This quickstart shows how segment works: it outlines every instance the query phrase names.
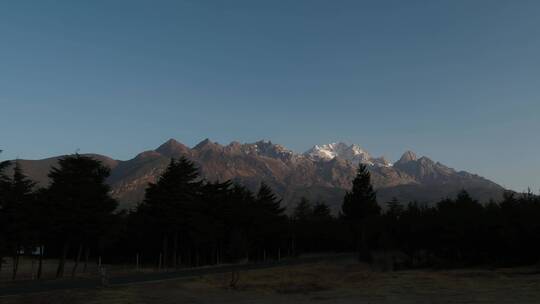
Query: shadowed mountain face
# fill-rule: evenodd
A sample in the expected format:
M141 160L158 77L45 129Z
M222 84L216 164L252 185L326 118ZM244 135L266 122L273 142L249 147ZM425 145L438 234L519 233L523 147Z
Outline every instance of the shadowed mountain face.
M118 198L123 208L130 208L142 200L148 182L154 182L172 158L185 156L195 162L199 167L203 176L210 181L231 179L245 185L253 190L257 189L261 181L267 182L283 199L283 204L291 209L303 195L313 200L322 200L329 204L334 211L338 211L345 191L349 189L358 163L363 163L367 165L372 174L372 180L378 194L378 201L383 203L396 196L402 203L414 200L429 203L454 195L462 189L468 190L472 196L482 201L501 198L504 188L482 177L462 171L456 171L426 157L418 157L412 152L408 151L394 165L383 158L372 158L368 152L355 145L348 146L342 143L316 146L303 154L297 154L280 145L265 141L248 144L233 142L225 146L213 142L207 139L191 148L171 139L155 150L143 152L131 160L119 161L100 155L91 155L111 168L111 175L109 180L114 196ZM48 183L47 174L51 166L55 165L59 157L40 160L20 160L21 165L26 174L44 186Z

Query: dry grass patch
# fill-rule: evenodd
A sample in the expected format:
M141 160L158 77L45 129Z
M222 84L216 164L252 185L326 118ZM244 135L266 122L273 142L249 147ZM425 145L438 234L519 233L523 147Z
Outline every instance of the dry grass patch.
M231 303L240 304L311 303L315 301L349 304L358 303L397 303L401 304L436 303L460 303L535 304L540 303L540 275L531 275L529 269L485 270L479 269L447 270L412 270L393 272L384 272L374 271L367 265L349 261L341 261L332 263L319 263L246 271L240 272L236 288L230 288L231 273L211 275L207 276L102 289L65 291L0 300L1 304L65 304L168 304L185 303L226 304Z
M253 270L240 272L238 281L234 289L244 291L248 290L253 291L271 292L283 294L292 294L299 293L304 294L344 287L346 285L362 284L370 280L373 273L368 266L361 264L344 264L316 263L314 264L280 267L269 269ZM196 284L202 284L208 287L231 289L230 285L232 273L214 275L198 279Z

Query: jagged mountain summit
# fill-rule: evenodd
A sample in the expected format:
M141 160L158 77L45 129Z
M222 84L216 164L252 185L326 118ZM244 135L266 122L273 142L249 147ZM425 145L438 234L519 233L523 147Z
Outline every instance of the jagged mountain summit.
M416 161L417 159L417 157L415 153L411 151L406 151L401 157L398 163L403 164L412 161Z
M207 139L191 148L171 138L156 149L140 153L132 159L124 161L116 160L101 155L89 154L111 168L111 175L108 182L111 186L113 194L121 203L122 208L130 208L143 199L145 189L149 182L154 182L172 158L184 156L192 160L199 166L202 176L212 181L229 179L256 190L262 181L270 185L283 199L283 204L290 208L303 196L328 203L334 211L338 211L344 194L350 188L358 163L366 164L372 175L372 181L377 192L379 202L383 203L395 197L403 202L416 201L429 203L454 195L462 189L468 190L472 196L482 201L492 198L496 199L501 198L504 188L480 176L463 171L458 171L425 157L418 157L413 152L407 151L397 162L393 164L381 157L376 159L359 146L340 143L318 145L302 154L296 153L280 145L267 141L261 141L243 144L235 141L225 146ZM48 185L47 172L61 156L42 160L20 160L20 164L27 174L42 185Z
M312 148L303 154L314 160L320 160L325 161L333 159L337 157L351 162L356 165L360 163L368 165L384 166L388 167L393 165L384 158L385 157L374 158L366 151L356 144L348 145L339 141L338 143L334 143L321 145L316 145Z

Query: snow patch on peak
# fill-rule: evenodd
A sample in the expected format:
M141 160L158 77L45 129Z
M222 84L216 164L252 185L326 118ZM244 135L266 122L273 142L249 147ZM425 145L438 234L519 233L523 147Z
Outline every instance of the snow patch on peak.
M354 164L362 163L368 165L385 166L387 167L393 165L383 158L374 158L365 150L358 145L354 144L350 145L340 142L336 143L333 143L321 145L316 145L312 148L304 153L305 156L314 160L321 161L326 161L331 160L337 157L338 158L347 160Z

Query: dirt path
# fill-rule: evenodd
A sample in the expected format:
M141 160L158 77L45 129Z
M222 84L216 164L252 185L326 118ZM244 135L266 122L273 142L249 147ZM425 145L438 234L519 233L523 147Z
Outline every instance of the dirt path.
M351 258L352 254L336 254L285 259L284 260L265 263L234 265L194 268L175 271L146 273L135 273L112 276L108 279L108 286L120 286L156 282L209 275L223 273L229 273L233 271L243 271L276 267L291 266L324 261L332 261ZM70 289L94 289L102 286L101 278L97 277L89 278L35 281L19 281L0 285L0 298L8 296L47 292L50 291Z

